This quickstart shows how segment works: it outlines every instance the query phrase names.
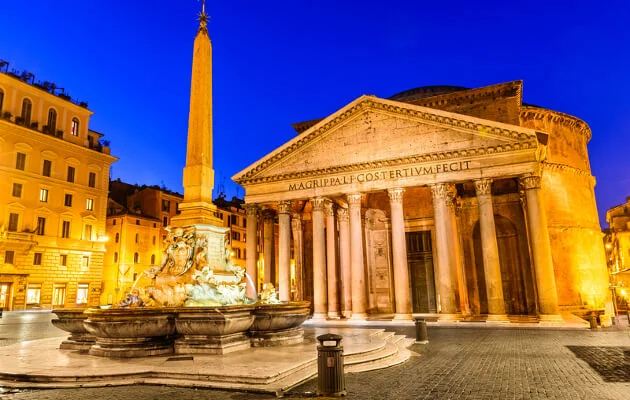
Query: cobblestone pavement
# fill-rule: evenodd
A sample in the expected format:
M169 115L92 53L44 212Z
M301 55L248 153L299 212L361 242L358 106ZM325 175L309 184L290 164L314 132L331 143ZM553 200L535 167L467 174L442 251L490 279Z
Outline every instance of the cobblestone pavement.
M430 344L426 345L412 345L414 356L403 365L377 371L346 375L347 397L353 399L622 399L630 399L630 371L630 361L627 354L623 359L623 351L630 351L630 331L624 323L610 329L580 330L461 328L447 328L429 327ZM268 395L208 390L136 385L127 387L30 391L18 393L0 393L0 398L49 400L88 399L154 400L203 399L269 399L275 397ZM285 394L288 399L314 398L317 382L313 379ZM392 327L387 329L413 336L413 327ZM0 323L0 336L7 336L5 325ZM34 337L44 333L37 329L27 337Z

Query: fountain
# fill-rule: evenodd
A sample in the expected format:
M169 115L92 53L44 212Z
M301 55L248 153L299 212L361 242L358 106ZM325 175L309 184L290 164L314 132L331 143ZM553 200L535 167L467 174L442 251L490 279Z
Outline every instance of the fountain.
M303 331L300 326L308 316L310 309L310 302L296 302L282 303L278 301L273 285L266 284L257 301L246 297L245 292L248 281L243 268L230 264L228 241L224 241L224 264L213 268L208 263L208 241L206 236L198 235L194 226L170 230L166 240L161 265L150 268L144 275L150 283L143 287L136 283L124 300L110 308L72 309L57 309L52 311L59 317L52 324L73 334L63 342L61 348L84 350L88 349L91 355L120 358L137 357L171 354L223 354L258 346L273 346L299 343L303 341Z

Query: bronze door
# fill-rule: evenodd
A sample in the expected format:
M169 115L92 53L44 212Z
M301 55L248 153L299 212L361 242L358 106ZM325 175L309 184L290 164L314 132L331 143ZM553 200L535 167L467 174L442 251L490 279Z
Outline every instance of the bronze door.
M431 235L431 231L420 231L416 232L406 232L407 257L410 275L412 306L413 313L437 313L435 294L435 289Z

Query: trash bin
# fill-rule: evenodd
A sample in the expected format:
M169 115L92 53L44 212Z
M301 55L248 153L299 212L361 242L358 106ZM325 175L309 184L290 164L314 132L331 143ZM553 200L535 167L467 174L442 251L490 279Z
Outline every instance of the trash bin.
M416 339L415 343L418 344L426 344L429 342L428 339L428 334L427 327L425 319L421 318L414 318L415 327L416 335Z
M317 346L318 354L318 375L317 394L320 396L330 396L337 397L346 395L343 356L343 347L341 346L342 336L329 333L316 337L320 344Z

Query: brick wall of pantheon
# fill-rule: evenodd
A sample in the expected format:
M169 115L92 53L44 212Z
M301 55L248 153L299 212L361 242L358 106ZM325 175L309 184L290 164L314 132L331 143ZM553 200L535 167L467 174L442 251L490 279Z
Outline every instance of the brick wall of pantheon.
M299 135L232 178L246 189L249 237L265 230L274 221L278 223L279 235L263 235L264 246L248 241L248 274L262 275L277 286L282 300L307 299L313 302L314 318L363 318L376 313L393 313L397 319L407 319L412 313L437 314L443 319L482 315L489 320L506 320L508 315L536 315L541 320L558 320L562 312L590 308L603 309L608 301L608 282L587 147L592 132L583 121L568 115L522 103L522 82L516 81L474 89L445 86L416 88L385 99L364 95L327 117L293 125Z

